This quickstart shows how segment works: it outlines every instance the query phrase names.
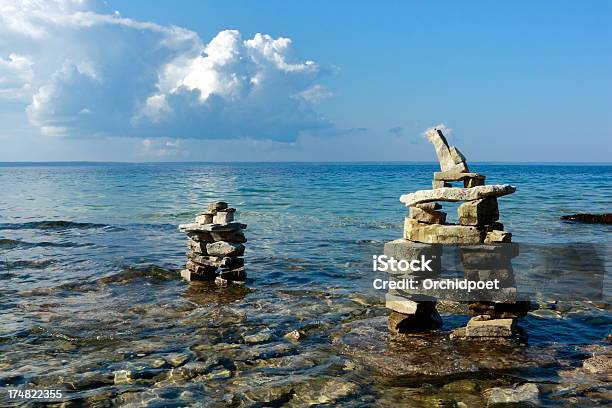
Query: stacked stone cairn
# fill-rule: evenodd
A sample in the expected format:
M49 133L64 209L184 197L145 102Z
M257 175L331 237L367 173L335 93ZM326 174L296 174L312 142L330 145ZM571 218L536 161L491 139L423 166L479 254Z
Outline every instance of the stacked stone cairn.
M385 244L385 255L401 260L417 259L422 255L433 260L434 272L429 272L429 278L440 276L442 247L446 245L459 246L465 274L468 279L488 273L492 275L501 274L512 279L511 260L516 249L506 250L506 246L511 245L511 233L506 231L500 222L497 198L515 192L516 188L510 185L485 185L485 176L469 171L465 157L457 148L449 145L441 130L433 129L427 132L427 139L433 144L442 170L433 174L432 190L423 190L401 196L399 200L409 208L409 214L405 220L403 238ZM465 328L452 337L509 337L514 334L515 319L525 315L529 306L524 302L503 303L492 301L469 302L470 313L473 317ZM435 309L436 298L412 293L393 293L387 293L386 306L390 309L389 328L392 332L401 333L423 330L429 330L441 326L441 320ZM447 215L439 202L452 202L463 201L458 210L458 224L447 224ZM462 187L452 187L453 181L462 183ZM494 255L490 255L491 249L498 249ZM490 265L493 259L496 266ZM410 277L420 278L414 274Z
M246 276L243 256L245 249L244 244L247 240L243 232L247 225L234 221L235 208L229 208L226 202L219 201L209 204L206 212L197 214L194 223L180 225L178 229L188 235L188 247L186 269L181 271L181 276L188 281L199 280L214 280L217 284L225 285L229 283L244 283Z

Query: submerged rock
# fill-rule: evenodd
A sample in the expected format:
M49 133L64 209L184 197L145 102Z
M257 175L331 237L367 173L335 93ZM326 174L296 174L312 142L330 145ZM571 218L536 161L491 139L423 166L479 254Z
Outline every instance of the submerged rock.
M462 373L485 372L551 366L556 364L555 351L536 347L519 347L510 344L485 342L479 343L476 348L472 342L454 342L449 340L448 333L438 332L392 335L386 328L387 318L383 316L351 322L341 327L333 336L333 344L347 355L356 359L381 374L388 376L426 375L433 376L445 376Z
M537 404L539 394L539 390L536 384L528 383L519 386L511 387L499 387L488 389L483 392L483 396L486 400L487 406L498 404L506 404L531 403L533 406Z
M561 220L570 221L574 221L584 223L612 224L612 213L597 214L579 213L577 214L560 216Z

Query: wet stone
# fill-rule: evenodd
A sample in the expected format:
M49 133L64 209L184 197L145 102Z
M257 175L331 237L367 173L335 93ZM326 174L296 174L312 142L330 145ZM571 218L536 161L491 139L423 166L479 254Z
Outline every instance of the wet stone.
M191 271L198 275L207 275L211 276L215 274L217 268L216 266L204 265L199 264L189 260L186 264L186 268Z
M435 302L419 302L405 298L405 297L398 296L387 293L385 296L385 306L386 308L399 313L407 315L414 314L430 314L434 311L435 307Z
M612 355L598 355L584 360L583 364L583 368L587 371L594 374L607 374L612 376Z
M539 396L539 390L536 384L530 383L525 384L512 387L499 387L487 389L482 393L488 406L499 404L513 404L526 403L537 404Z
M235 267L237 268L229 269L222 269L219 275L220 278L229 281L245 281L246 279L246 273L244 267Z
M442 320L437 311L433 310L431 313L413 314L405 314L392 311L391 312L388 318L388 328L391 333L400 334L436 330L442 326Z
M441 331L420 332L397 335L387 330L388 317L377 317L350 322L339 327L332 335L332 343L338 350L377 372L387 376L401 376L418 375L441 376L479 372L489 375L491 371L519 370L523 369L549 367L557 364L557 350L549 346L516 347L516 345L490 341L480 342L476 348L472 342L458 342L448 341L448 333Z
M206 245L206 250L209 255L218 256L243 256L245 249L244 245L238 243L234 243L222 241L217 242L211 243Z
M510 337L514 334L515 319L493 319L488 316L476 316L470 320L466 326L465 335L467 337Z
M506 243L507 243L511 242L512 234L509 232L494 230L496 231L493 231L487 232L484 241L485 244Z

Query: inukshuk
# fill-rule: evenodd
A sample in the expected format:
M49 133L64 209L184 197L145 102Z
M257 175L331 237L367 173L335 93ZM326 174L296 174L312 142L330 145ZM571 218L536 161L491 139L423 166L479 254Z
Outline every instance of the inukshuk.
M456 147L450 147L441 131L433 128L427 134L428 139L434 146L442 171L434 173L432 189L419 191L401 196L399 200L409 208L409 214L405 220L403 238L385 244L385 254L398 260L413 260L423 256L432 260L433 272L428 272L425 276L412 272L398 276L399 271L390 271L390 278L435 278L441 275L442 245L459 245L466 278L472 279L484 271L492 275L507 275L506 283L513 283L510 259L517 254L504 249L504 244L510 245L511 233L504 231L499 219L497 197L513 193L517 188L510 185L485 185L485 175L469 172L466 159ZM392 310L388 321L390 330L397 333L432 329L441 326L441 320L435 308L436 298L432 296L424 296L422 291L395 292L390 290L386 299L386 307ZM525 314L525 302L500 303L494 300L488 301L469 302L470 313L473 317L467 327L456 333L454 337L510 337L514 328L514 319ZM458 210L458 224L447 224L447 216L439 202L452 202L463 201ZM452 182L461 182L463 187L452 187ZM493 259L495 266L490 264Z
M242 231L248 226L234 221L235 208L229 208L226 202L215 202L208 205L206 212L196 215L195 223L179 225L179 230L188 234L188 247L186 269L181 271L181 276L187 280L215 280L218 284L237 283L243 283L246 279L243 256L245 249L244 244L247 240Z

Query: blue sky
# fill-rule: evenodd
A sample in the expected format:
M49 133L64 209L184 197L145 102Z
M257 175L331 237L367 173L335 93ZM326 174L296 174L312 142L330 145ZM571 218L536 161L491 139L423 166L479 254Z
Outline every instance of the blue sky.
M422 134L428 127L444 124L451 140L473 161L584 161L609 162L612 155L612 3L607 1L427 2L223 2L193 1L171 2L111 1L106 3L59 1L36 6L8 2L10 8L0 16L0 134L0 161L76 160L131 161L200 160L311 160L399 160L430 161L436 158Z

